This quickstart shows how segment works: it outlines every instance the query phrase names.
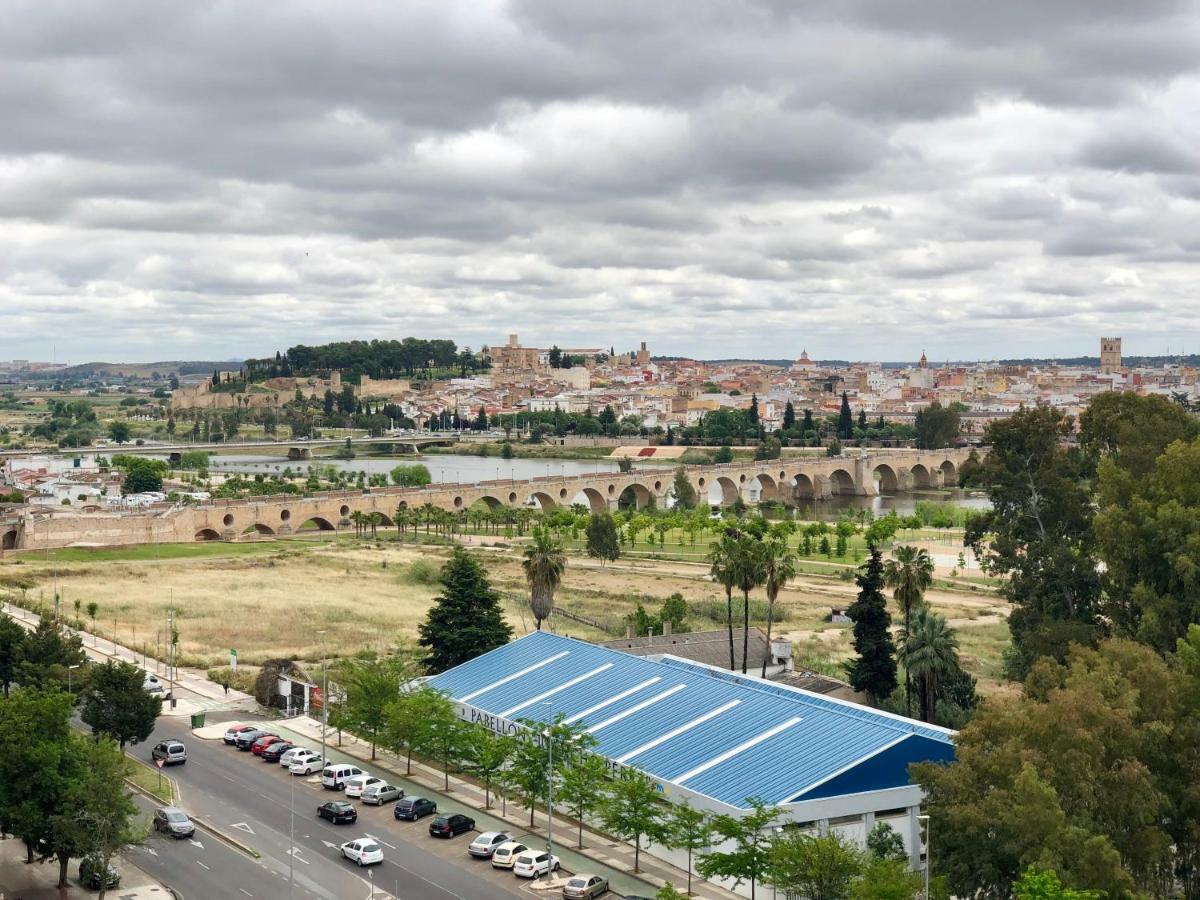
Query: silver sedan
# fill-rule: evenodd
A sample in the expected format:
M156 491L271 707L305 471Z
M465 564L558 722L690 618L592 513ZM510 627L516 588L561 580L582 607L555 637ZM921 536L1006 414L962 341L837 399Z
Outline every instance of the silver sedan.
M360 799L365 804L378 805L399 800L405 796L404 791L396 786L386 783L371 784L364 789Z

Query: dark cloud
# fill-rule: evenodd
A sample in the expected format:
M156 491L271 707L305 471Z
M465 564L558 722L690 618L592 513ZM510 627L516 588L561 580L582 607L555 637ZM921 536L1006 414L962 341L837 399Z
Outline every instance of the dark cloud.
M249 355L302 340L409 332L448 334L477 347L516 327L534 342L625 344L652 335L658 350L695 355L790 356L803 344L819 356L896 358L938 339L979 357L1035 353L1055 326L1090 351L1093 331L1185 333L1200 316L1191 292L1200 179L1194 111L1200 98L1200 32L1194 0L1008 0L822 0L803 6L778 0L433 0L266 4L14 0L0 9L0 358L59 356ZM1031 346L992 353L998 323Z

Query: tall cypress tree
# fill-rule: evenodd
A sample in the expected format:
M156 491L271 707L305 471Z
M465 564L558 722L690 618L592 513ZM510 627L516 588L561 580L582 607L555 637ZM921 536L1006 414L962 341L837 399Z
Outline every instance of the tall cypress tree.
M793 428L796 422L796 416L794 407L792 402L788 400L785 406L782 422L782 426L785 430Z
M512 630L502 617L499 594L492 588L482 565L459 546L442 569L441 580L443 589L424 621L419 626L419 645L430 649L422 661L431 674L439 673L476 657L508 642L511 638Z
M754 393L748 410L748 420L751 425L757 426L760 418L759 413L759 408L756 393Z
M858 657L847 665L850 683L857 690L867 693L877 702L891 694L898 685L894 645L889 630L891 621L883 591L885 584L882 556L877 547L872 546L868 560L860 567L856 576L859 592L857 599L847 611L854 624L854 644Z
M811 409L805 409L802 424L802 429L806 432L815 430L815 425Z
M844 390L841 397L841 405L838 424L838 437L842 439L849 439L853 437L853 419L847 394Z

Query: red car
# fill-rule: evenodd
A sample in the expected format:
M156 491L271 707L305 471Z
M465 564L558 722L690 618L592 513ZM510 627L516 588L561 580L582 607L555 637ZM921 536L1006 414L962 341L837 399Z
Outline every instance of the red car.
M253 742L251 749L252 754L259 756L270 746L283 740L282 738L276 735L263 735Z

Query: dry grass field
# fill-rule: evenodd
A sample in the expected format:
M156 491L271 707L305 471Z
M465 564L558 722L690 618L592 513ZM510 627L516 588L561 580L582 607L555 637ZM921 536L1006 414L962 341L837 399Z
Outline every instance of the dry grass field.
M99 604L97 628L101 635L154 654L163 634L168 604L176 609L182 665L211 666L226 664L230 647L238 649L240 662L252 665L270 658L316 659L389 648L417 636L417 627L437 594L436 571L448 554L447 548L342 539L339 543L298 541L79 551L11 559L0 563L0 595L49 600L57 587L68 615L74 615L74 602ZM723 609L724 589L708 579L706 566L679 562L624 559L607 566L573 555L557 602L561 607L616 627L640 600L652 614L665 598L678 591L696 608L709 601ZM779 598L784 617L776 630L794 641L800 663L830 670L852 654L850 628L828 622L830 608L847 606L854 599L855 585L833 578L807 576L797 580ZM959 629L961 649L985 690L995 687L1007 634L1005 605L997 596L934 590L928 600ZM534 624L520 601L526 590L518 556L511 548L475 546L505 602L505 615L518 635L530 630ZM553 624L558 631L589 640L607 637L600 629L560 619ZM698 630L721 626L698 612L689 624Z

